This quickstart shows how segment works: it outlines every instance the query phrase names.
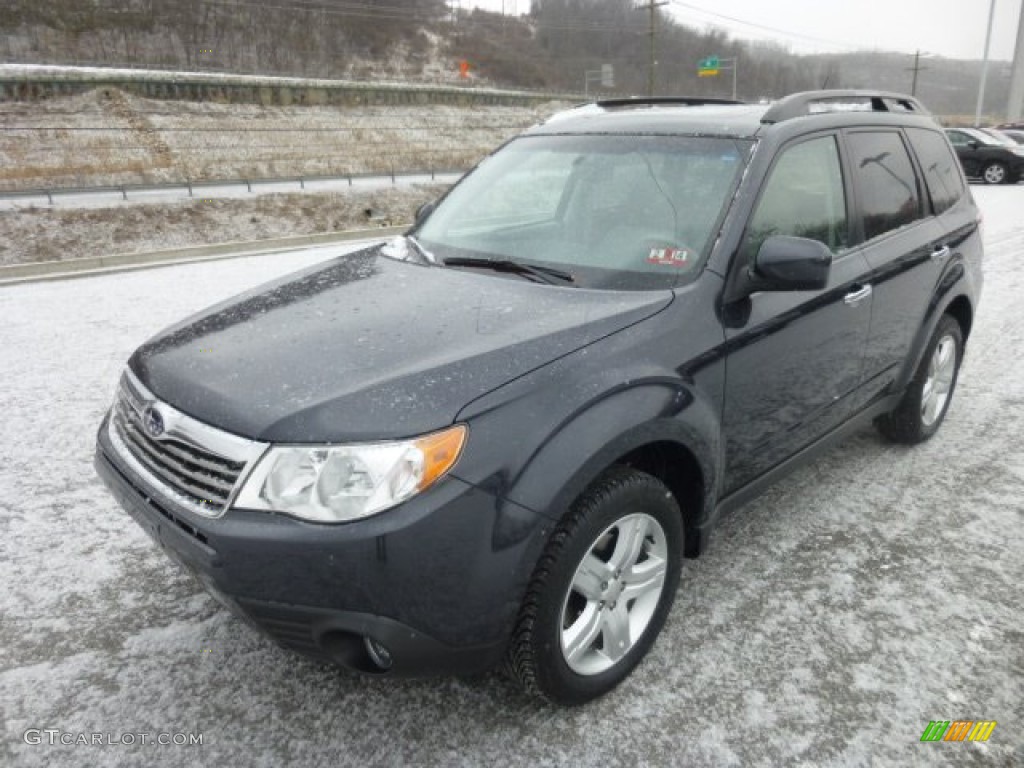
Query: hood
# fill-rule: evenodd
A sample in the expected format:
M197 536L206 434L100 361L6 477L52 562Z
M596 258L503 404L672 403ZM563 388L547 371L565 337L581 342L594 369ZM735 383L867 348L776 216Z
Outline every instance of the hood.
M651 315L671 303L672 292L607 292L553 286L487 272L428 266L388 259L375 247L327 261L242 294L172 326L137 350L129 365L154 395L193 417L239 436L274 442L339 442L407 437L448 426L465 405L513 379Z

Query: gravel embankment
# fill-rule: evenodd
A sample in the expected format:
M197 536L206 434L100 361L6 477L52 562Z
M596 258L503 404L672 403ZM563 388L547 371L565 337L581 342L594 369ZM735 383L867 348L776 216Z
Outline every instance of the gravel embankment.
M336 193L275 194L236 199L198 199L177 203L121 205L116 207L71 209L38 207L12 211L0 211L0 265L16 264L158 250L199 245L359 229L387 223L398 225L410 222L418 205L436 198L445 190L445 185L420 185L411 187L392 187L375 190L355 190ZM368 208L374 212L372 222L365 213Z
M534 107L381 106L343 107L315 106L265 107L255 105L153 100L138 97L110 87L79 95L34 102L0 102L0 191L52 187L70 187L192 180L255 178L464 169L470 167L496 146L566 105L555 103Z

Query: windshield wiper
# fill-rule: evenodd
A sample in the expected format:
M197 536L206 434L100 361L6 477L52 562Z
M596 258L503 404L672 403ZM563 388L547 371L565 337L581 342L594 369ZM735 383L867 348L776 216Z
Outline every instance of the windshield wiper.
M445 266L462 266L488 268L500 272L506 272L532 278L548 284L575 283L575 278L570 273L551 267L528 264L508 259L492 259L472 257L452 257L442 261Z

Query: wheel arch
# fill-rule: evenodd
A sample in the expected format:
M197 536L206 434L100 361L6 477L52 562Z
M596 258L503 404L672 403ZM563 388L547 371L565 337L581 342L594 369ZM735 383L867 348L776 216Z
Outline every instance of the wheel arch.
M643 445L618 458L613 464L629 467L653 476L667 486L679 506L684 528L684 556L697 558L706 543L702 540L700 525L705 498L705 479L700 463L690 448L678 442L661 440Z
M948 314L957 320L960 327L965 344L971 331L973 323L973 309L969 300L965 295L960 295L955 298L947 305L943 314Z
M575 500L607 470L615 465L628 466L647 473L663 482L672 493L683 515L686 556L693 557L703 550L707 533L704 525L713 513L720 452L720 433L716 408L687 387L680 387L680 382L648 382L596 403L556 429L550 440L534 455L518 476L509 493L509 498L554 520L560 519ZM580 451L581 446L595 446L592 450ZM554 467L563 468L563 472L553 472Z
M962 259L952 264L939 281L929 303L925 317L919 328L897 382L900 392L908 385L919 366L928 343L942 317L949 313L959 324L965 345L973 324L974 307L967 292L967 272Z

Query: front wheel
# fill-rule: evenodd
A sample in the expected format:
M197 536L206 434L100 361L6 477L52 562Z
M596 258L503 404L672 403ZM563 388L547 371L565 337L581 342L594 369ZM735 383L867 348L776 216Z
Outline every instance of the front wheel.
M916 444L928 439L938 430L946 415L954 392L963 352L963 338L959 323L949 315L944 315L929 342L921 362L902 399L894 411L879 418L877 424L881 432L892 441L908 444Z
M653 476L624 467L616 467L604 474L575 504L553 533L533 575L510 646L506 667L527 691L559 704L576 705L603 695L620 683L644 657L662 628L678 587L684 536L680 511L667 487Z

